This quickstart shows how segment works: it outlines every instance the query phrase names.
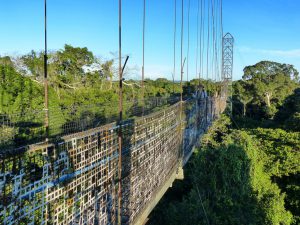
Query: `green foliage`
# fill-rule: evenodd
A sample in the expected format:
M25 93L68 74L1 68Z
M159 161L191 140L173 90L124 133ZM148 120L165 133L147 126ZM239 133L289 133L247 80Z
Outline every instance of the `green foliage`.
M234 85L234 92L233 94L238 101L242 103L243 107L242 106L243 112L243 116L246 116L247 112L247 106L253 99L252 93L248 90L250 90L249 84L248 83L244 81L239 81L241 82L236 82ZM239 102L235 103L238 104L238 103Z
M67 131L73 132L93 126L114 121L118 118L119 82L114 79L118 72L114 60L102 61L86 48L74 47L70 45L65 45L63 49L48 53L48 62L49 124L49 133L50 137L54 137ZM1 118L4 122L0 129L1 133L5 134L5 145L0 147L6 148L14 143L18 145L22 145L30 140L34 142L44 137L46 131L44 126L45 122L44 99L44 52L38 52L32 51L25 55L12 59L9 56L0 58L0 114ZM136 110L141 110L143 104L141 86L138 81L130 80L123 81L123 100L124 104L123 111L124 119L131 117ZM179 83L174 83L166 79L160 78L154 81L150 80L145 80L145 98L146 100L152 97L180 97L181 88ZM184 84L184 89L194 90L193 91L184 93L185 97L191 94L197 89L199 82L194 82ZM212 81L202 82L209 90L216 86ZM151 107L156 106L152 102Z
M183 197L175 200L166 195L171 201L164 199L161 205L154 211L153 216L150 220L150 224L259 224L300 224L300 218L300 176L300 135L299 131L300 111L299 75L293 66L273 62L263 61L253 66L245 67L243 79L233 83L233 94L234 118L230 119L225 116L214 122L214 124L202 138L202 146L197 152L191 163L191 167L186 169L189 180L182 183L191 182L192 187L187 190L181 189ZM175 184L175 188L181 187Z
M13 66L13 63L10 57L8 56L3 56L5 57L0 57L0 64L4 66Z
M187 170L187 181L176 186L176 197L170 197L174 202L163 201L163 208L156 210L153 215L160 215L152 218L152 224L238 224L299 224L300 220L299 184L300 162L300 97L298 72L290 65L265 61L245 68L243 80L234 83L233 88L234 112L243 116L234 119L234 124L227 116L222 116L203 137L202 146L196 153ZM113 61L101 62L86 48L79 48L65 45L64 49L49 54L49 83L50 127L58 128L50 130L50 135L59 134L61 125L71 126L76 121L83 119L88 125L101 120L105 122L118 116L118 83L113 80L116 71ZM44 107L43 66L43 52L32 52L19 58L26 68L21 68L9 57L0 57L0 117L15 114L22 115L18 117L10 117L10 122L16 127L2 126L0 131L10 137L16 136L20 141L33 140L46 131L37 129L43 126L44 116L33 112L41 112ZM154 81L145 80L145 97L161 97L180 96L180 84L160 78ZM141 99L141 88L135 81L129 80L124 88L124 118L128 118L136 106L133 102ZM183 96L189 96L202 87L212 95L221 92L221 83L196 79L183 84ZM243 127L243 131L230 128L235 125Z
M259 147L267 156L266 168L269 173L274 176L278 177L287 176L292 174L296 174L300 172L300 133L292 132L287 132L283 130L279 129L265 129L260 128L249 131L254 136L258 143Z
M55 61L56 65L57 63L56 70L56 74L58 74L64 76L66 82L69 83L78 81L84 74L83 66L87 66L92 64L94 61L94 57L92 52L88 51L88 49L86 48L73 47L70 45L65 45L64 50L60 51L57 52L57 58Z
M278 112L275 117L275 121L281 123L279 122L283 123L283 128L290 130L296 131L300 131L300 88L294 89L294 93L286 98L282 106L280 107Z
M300 193L299 189L300 185L300 176L299 178L300 170L300 132L289 132L279 129L265 129L259 128L252 130L248 130L248 133L251 133L253 137L257 142L259 147L265 154L265 171L270 175L272 179L280 188L282 192L286 193L285 204L288 210L292 212L294 221L293 224L299 224L300 220L300 203L299 201L300 197Z
M197 79L193 79L192 81L186 82L183 88L183 93L186 95L188 95L195 92L198 88L200 85L200 88L206 90L209 95L213 96L217 93L218 95L221 91L222 83L218 82L215 82L211 80Z
M251 66L247 66L244 70L243 80L238 81L234 83L234 92L233 96L235 113L239 113L245 116L247 111L249 116L258 119L266 119L273 118L279 108L283 103L287 96L291 95L293 91L299 84L299 72L291 65L283 64L267 61L263 61Z
M244 71L245 75L243 81L237 81L234 86L236 95L234 104L235 112L238 112L239 105L238 100L249 94L253 95L253 99L248 105L246 117L239 117L236 113L233 121L238 125L238 128L243 128L256 141L259 148L265 155L265 170L275 184L279 186L282 193L286 193L285 204L287 210L291 211L293 215L293 220L292 224L300 224L300 202L296 199L300 199L299 186L300 188L300 178L299 180L300 168L299 164L300 158L300 146L299 142L300 138L299 130L300 118L300 105L299 76L298 72L290 65L268 62L260 62L254 66L246 67ZM271 107L267 107L264 92L272 89ZM238 84L246 83L248 87L244 93L239 91Z
M224 137L231 132L230 128L231 124L230 118L228 116L222 115L221 116L218 120L214 122L214 126L210 127L208 132L202 136L202 144L208 147L213 148L219 147L222 142L224 141Z
M21 75L15 70L15 68L10 65L0 65L0 77L1 81L0 86L0 114L10 113L9 114L25 112L31 109L41 109L43 102L43 91L41 87L35 83L29 78Z
M157 219L152 218L151 224L223 224L292 224L292 214L285 209L284 195L276 184L272 182L271 174L265 171L266 167L270 162L266 152L261 148L260 143L245 131L233 130L229 130L230 120L224 116L218 120L204 137L202 143L203 147L197 152L191 164L194 165L188 170L191 176L192 182L192 187L191 191L187 193L182 201L175 201L174 203L166 204L161 208L155 211L154 215L165 215Z

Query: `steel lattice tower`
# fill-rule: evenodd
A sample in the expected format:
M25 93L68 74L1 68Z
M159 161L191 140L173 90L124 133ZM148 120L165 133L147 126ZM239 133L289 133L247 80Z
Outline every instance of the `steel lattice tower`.
M233 36L229 33L228 33L223 37L222 44L222 77L223 85L222 90L223 88L221 95L229 100L230 108L230 114L232 114L232 84L233 64L233 54L234 40ZM227 97L230 96L229 98Z
M233 36L229 33L227 33L223 38L223 48L222 53L223 57L222 62L222 80L226 82L230 82L232 81L233 63L233 52L234 40Z

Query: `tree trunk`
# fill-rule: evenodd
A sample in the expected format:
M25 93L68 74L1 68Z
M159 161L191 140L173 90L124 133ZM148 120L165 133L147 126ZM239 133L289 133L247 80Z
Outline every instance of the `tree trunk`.
M247 108L246 110L246 105L247 104L243 103L243 115L245 118L246 114L246 112Z
M113 77L111 75L110 78L110 86L109 90L113 89L112 88Z
M268 107L271 107L271 102L270 101L271 97L271 93L266 93L266 103Z

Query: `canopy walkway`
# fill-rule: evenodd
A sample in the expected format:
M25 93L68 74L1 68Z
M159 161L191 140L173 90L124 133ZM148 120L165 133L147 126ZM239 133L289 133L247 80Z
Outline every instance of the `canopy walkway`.
M199 140L215 118L226 108L226 97L191 98L183 102L179 101L170 106L148 115L126 120L121 124L113 123L62 136L61 141L57 143L38 143L27 146L26 151L22 154L2 158L0 165L0 224L116 224L119 209L123 224L142 224L156 204L175 179L183 177L182 168L189 159L195 147L199 144ZM122 159L121 166L118 162L119 154L118 139L120 130L122 130ZM117 195L119 186L121 190L121 196ZM118 172L120 168L122 172L120 177Z
M119 26L118 76L119 90L118 106L112 104L108 112L103 105L89 106L84 109L70 108L51 109L49 105L48 72L47 19L47 0L44 0L45 25L44 74L44 111L24 112L14 115L0 114L0 224L31 224L82 224L86 225L127 224L144 224L153 208L176 179L183 179L183 168L200 142L202 136L217 117L225 110L228 92L232 77L233 55L233 37L229 34L223 36L222 1L198 1L197 5L196 54L196 70L195 74L199 81L197 92L189 100L183 97L183 78L185 61L187 70L186 75L189 81L190 47L190 16L191 4L188 0L187 57L184 57L184 0L181 1L180 59L180 98L153 99L149 101L145 98L145 46L146 0L143 1L143 42L141 87L142 97L142 105L123 102L124 71L129 55L123 63L122 46L122 0L118 1ZM214 95L200 94L201 83L204 79L216 81L224 88ZM175 84L176 62L177 1L174 0L174 66L172 78Z

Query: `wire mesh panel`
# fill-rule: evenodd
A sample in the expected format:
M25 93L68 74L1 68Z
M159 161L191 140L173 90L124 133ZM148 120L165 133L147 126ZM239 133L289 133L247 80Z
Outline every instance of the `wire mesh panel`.
M47 147L52 148L49 146L42 147L34 152L29 150L24 154L13 157L6 158L1 160L0 181L0 224L45 224L44 218L46 214L46 208L47 204L46 197L47 193L46 189L46 185L49 181L50 177L49 170L49 162L47 162L45 154Z
M46 199L49 203L50 207L51 220L56 224L114 224L116 219L115 200L116 202L115 183L117 171L118 147L118 132L115 124L112 124L66 137L64 143L60 144L58 148L60 152L57 159L66 157L70 160L62 167L54 167L54 173L58 176L55 180L63 185L55 185L48 190L52 198ZM58 166L58 161L56 160Z
M181 132L180 127L180 108L178 103L169 108L131 122L125 129L125 133L126 137L124 143L128 145L123 149L131 149L124 152L123 161L123 170L124 172L122 198L123 203L122 208L122 219L124 224L131 224L143 210L155 197L156 193L169 177L171 172L178 168L179 158L179 154L181 143L180 136ZM127 136L130 133L131 138Z
M80 126L76 124L68 127L67 135L62 136L53 143L37 143L18 150L18 154L2 155L0 161L0 224L116 224L118 210L118 163L119 153L118 136L121 128L122 134L122 175L121 179L122 189L122 199L121 212L123 224L130 224L134 223L156 196L173 172L177 170L182 161L186 163L198 141L207 128L223 109L225 99L208 97L186 100L183 104L183 112L181 112L180 102L167 106L175 102L165 99L156 99L152 102L156 107L149 107L157 111L147 115L147 108L142 106L142 117L129 116L127 120L118 125L114 123L98 126L100 121L85 115L80 121ZM65 122L56 127L62 129ZM134 103L128 108L135 108ZM5 125L13 127L14 123ZM89 111L97 112L98 108ZM37 116L37 121L41 118Z
M35 111L26 112L11 114L0 114L0 149L7 149L11 147L29 144L39 141L43 137L45 136L45 129L44 124L45 112L41 110L37 110Z
M116 219L115 200L116 202L115 185L118 153L117 128L114 123L99 128L65 137L63 142L56 145L38 146L33 146L23 155L16 158L6 159L1 162L2 166L0 176L1 203L0 208L1 212L0 217L0 224L110 224L114 224Z
M215 106L212 97L202 97L200 98L195 98L185 101L184 108L184 115L183 148L183 165L185 165L193 153L193 149L199 145L199 141L206 130L211 123L214 117L213 112Z

